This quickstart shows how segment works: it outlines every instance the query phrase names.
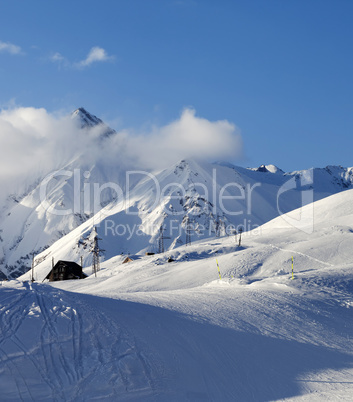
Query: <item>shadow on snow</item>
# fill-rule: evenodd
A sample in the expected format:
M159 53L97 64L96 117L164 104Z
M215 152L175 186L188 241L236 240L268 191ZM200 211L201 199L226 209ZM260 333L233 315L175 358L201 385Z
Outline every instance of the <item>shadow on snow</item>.
M353 367L353 356L320 346L273 338L251 333L242 332L196 321L189 316L165 309L143 304L67 292L55 289L47 285L34 284L21 288L0 288L1 313L0 368L0 393L7 400L44 400L50 398L57 400L84 400L96 398L100 400L168 400L172 401L189 400L203 400L268 401L301 395L301 382L305 382L305 374L327 369L336 370Z

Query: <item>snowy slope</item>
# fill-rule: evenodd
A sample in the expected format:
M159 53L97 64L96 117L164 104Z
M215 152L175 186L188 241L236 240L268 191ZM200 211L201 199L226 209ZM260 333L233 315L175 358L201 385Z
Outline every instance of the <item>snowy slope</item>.
M26 271L31 262L31 253L38 254L80 225L93 215L91 209L84 207L84 198L81 191L87 183L93 183L104 184L114 176L116 182L121 184L124 179L124 173L117 171L112 172L103 165L92 164L86 165L80 157L63 168L63 173L57 173L48 183L44 204L41 197L42 182L38 183L28 194L18 198L13 197L10 205L4 214L0 222L1 244L2 255L1 259L3 270L15 276ZM112 201L115 197L115 193L108 188L102 194L101 201L103 205ZM82 172L89 172L89 177L87 180ZM59 211L60 215L51 211ZM75 174L75 170L82 173ZM68 215L65 211L69 211Z
M313 213L314 226L311 232L303 231L305 224L299 228L291 226L287 219L289 215L294 215L296 211L283 216L278 217L256 229L242 234L242 247L238 248L239 234L235 242L235 236L216 238L196 242L188 246L181 246L165 253L152 256L134 256L138 261L125 266L130 272L132 267L136 267L136 276L141 271L145 277L149 278L148 269L152 270L151 278L156 270L163 273L165 279L156 278L160 290L171 290L186 286L185 279L189 287L201 286L210 281L214 276L214 259L217 254L223 262L223 270L226 277L250 280L266 277L281 276L290 265L290 259L293 254L296 260L296 272L303 272L345 264L351 264L351 243L353 239L353 190L349 190L315 202L302 208L301 212L305 215L306 210ZM126 256L117 255L102 263L103 267L109 268L107 280L112 281L116 280L118 287L128 290L129 279L124 277L124 271L119 265ZM204 271L202 276L195 276L191 268L186 279L184 273L180 274L182 283L178 283L179 263L183 266L185 261L189 262L188 266L204 264ZM37 279L41 282L50 270L51 260L45 260L36 266L35 270ZM137 281L132 275L133 291L156 290L153 283L147 289L143 281ZM170 256L177 261L173 264L167 264L168 271L160 270L156 265L164 265ZM118 264L117 277L111 277L111 268ZM64 238L57 243L66 254ZM172 280L166 280L169 269ZM29 273L21 278L29 279ZM86 286L87 281L79 282ZM104 277L104 269L100 275ZM97 286L96 279L93 286Z
M348 352L352 345L346 336L352 336L351 309L339 304L341 295L332 300L328 295L307 298L293 289L229 288L214 286L209 288L169 293L139 294L134 301L123 301L127 296L120 294L121 300L71 293L37 284L14 287L10 284L0 290L2 306L2 352L0 388L3 400L55 400L72 401L97 400L114 401L217 400L262 401L290 399L307 400L350 400L353 356Z
M312 172L305 171L291 175L258 171L191 160L185 160L151 177L145 175L131 188L127 197L107 205L105 209L62 238L36 257L36 264L41 262L50 268L52 257L56 261L60 259L78 261L83 257L84 266L90 266L92 258L87 241L93 226L97 226L105 258L109 259L120 254L142 254L146 251L151 252L159 252L160 225L164 227L164 248L171 250L186 243L187 218L189 220L190 234L192 242L216 236L217 220L219 223L219 236L231 235L234 228L238 229L250 230L278 216L277 199L280 189L284 189L278 200L279 210L290 211L302 204L302 190L310 195L309 199L321 199L331 192L343 190L335 181L325 177L321 169L313 172L319 177L307 186L307 176L311 177Z
M0 389L7 399L41 400L55 395L58 400L84 400L88 398L103 400L228 400L251 401L296 400L305 401L350 400L353 393L353 320L353 258L351 245L353 237L353 190L347 190L302 208L314 211L314 229L309 233L288 224L287 217L279 217L251 232L243 234L241 247L236 246L234 237L207 239L154 256L145 256L127 264L122 264L122 256L116 256L104 262L97 278L93 276L80 281L30 285L15 281L3 284L0 293L2 307L2 356ZM43 265L36 268L36 276L40 279L48 269ZM291 259L293 255L295 280L291 280ZM216 258L222 277L219 281ZM167 264L170 255L176 260Z
M78 151L77 155L70 161L62 165L56 170L37 178L33 183L28 184L17 194L10 195L0 214L0 260L1 270L6 276L15 277L26 271L31 264L32 252L36 255L41 252L80 225L93 215L93 191L83 191L89 186L93 187L93 182L100 186L108 182L113 181L124 188L125 172L117 167L113 170L110 164L83 154ZM90 135L90 129L97 129L99 141L103 140L114 131L105 125L102 121L81 108L72 114L72 118ZM116 199L116 193L109 188L101 192L100 202L103 206ZM59 214L52 213L59 210ZM43 197L42 190L46 191Z

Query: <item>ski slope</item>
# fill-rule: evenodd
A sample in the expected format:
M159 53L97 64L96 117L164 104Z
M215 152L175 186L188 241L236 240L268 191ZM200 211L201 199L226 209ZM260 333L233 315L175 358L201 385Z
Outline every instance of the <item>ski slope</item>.
M174 249L161 255L132 257L134 261L122 265L123 256L116 256L104 262L97 276L78 281L40 283L49 269L44 264L37 266L35 274L39 282L27 283L28 273L17 281L3 282L0 288L1 322L1 340L0 391L5 400L76 400L219 401L302 401L353 400L353 259L351 246L353 238L353 189L307 205L301 212L305 216L305 209L313 208L314 226L312 232L299 230L288 224L288 216L276 218L255 231L243 234L241 247L236 246L234 237L208 239ZM294 280L291 279L291 256L294 256ZM222 280L218 275L216 259L219 263ZM311 226L309 220L300 227ZM168 257L173 257L174 262L168 263Z

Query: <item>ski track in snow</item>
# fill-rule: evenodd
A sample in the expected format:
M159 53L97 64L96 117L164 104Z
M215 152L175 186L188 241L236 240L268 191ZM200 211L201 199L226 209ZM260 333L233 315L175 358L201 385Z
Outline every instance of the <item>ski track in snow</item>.
M155 379L142 351L136 347L134 338L125 333L122 325L118 325L102 312L80 300L75 301L75 296L69 298L61 292L43 285L25 283L25 289L15 291L15 296L2 299L0 352L1 356L1 375L14 384L15 394L8 395L8 400L38 400L45 399L70 401L87 400L82 394L91 389L97 378L101 381L102 371L106 372L107 380L110 385L108 395L100 390L100 396L113 400L126 391L144 394L153 393ZM40 381L43 394L42 398L32 392L29 383L34 378ZM24 335L29 344L23 344ZM34 325L29 325L31 320L35 320ZM134 376L131 375L130 369L134 369ZM4 388L3 382L0 389Z
M289 249L285 248L281 248L272 244L269 244L271 247L281 251L288 252L294 254L300 255L305 257L311 260L319 263L323 265L331 267L335 267L336 266L327 262L322 261L313 257L298 251L296 251Z
M174 401L187 400L222 400L257 401L276 400L297 395L305 389L307 394L317 392L316 381L325 382L326 396L331 394L333 387L340 393L350 385L344 383L353 373L346 367L353 366L353 359L339 353L352 342L336 334L331 334L330 326L325 324L324 319L333 320L339 307L348 317L350 310L333 303L331 313L327 315L325 301L301 300L301 294L261 290L255 287L224 287L220 285L168 292L143 292L125 294L118 300L67 292L44 284L25 283L19 288L1 287L0 391L5 401L38 401L43 400L66 401L82 401L92 399L111 401L120 400ZM353 336L352 323L343 330ZM331 347L332 338L336 342L337 353ZM329 384L332 377L343 384ZM346 321L343 315L337 322Z

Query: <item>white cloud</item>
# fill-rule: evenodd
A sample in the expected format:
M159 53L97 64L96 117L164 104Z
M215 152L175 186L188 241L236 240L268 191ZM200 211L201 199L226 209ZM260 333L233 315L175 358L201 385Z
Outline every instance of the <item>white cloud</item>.
M105 50L106 49L104 49L100 47L92 47L90 51L85 59L76 64L77 67L86 67L96 62L105 62L110 61L115 58L113 56L109 56Z
M67 59L58 52L55 53L50 57L51 61L56 62L61 62L66 60Z
M80 130L70 116L66 116L48 113L45 109L39 109L28 107L14 107L8 110L0 110L0 184L4 195L10 191L16 191L21 187L14 188L14 183L32 185L33 181L55 169L62 168L80 154L84 153L84 158L88 164L99 162L115 167L118 161L119 166L128 169L162 169L184 158L224 159L229 157L233 160L242 155L242 140L239 131L235 125L225 120L212 122L206 119L198 117L193 109L185 109L179 118L169 124L159 127L153 127L146 132L137 133L132 130L122 130L97 146L97 137L100 133L97 128L90 131Z
M56 63L61 67L69 68L71 65L71 63L62 55L58 52L57 52L53 54L49 57L49 58L51 62Z
M2 186L4 182L10 186L18 181L30 181L38 177L43 173L54 168L60 164L60 159L64 162L66 152L70 155L70 150L67 152L64 148L66 142L70 144L70 136L75 137L75 128L69 118L57 118L49 114L45 109L41 109L17 107L7 110L0 111L0 182ZM55 151L55 143L58 147L58 152Z
M212 122L204 118L197 117L195 110L188 108L182 112L180 118L162 127L154 127L150 133L134 135L130 133L126 141L126 154L133 158L140 166L148 168L163 168L183 158L225 159L229 158L233 159L241 157L242 153L242 140L239 129L233 124L225 120Z
M89 66L94 63L101 62L107 62L113 60L115 56L111 56L107 54L106 50L100 47L92 47L85 59L75 63L71 62L65 57L61 53L57 52L50 56L50 60L55 63L57 63L62 66L81 69Z
M6 52L15 55L21 54L22 52L21 48L18 46L8 42L4 42L0 41L0 52Z

